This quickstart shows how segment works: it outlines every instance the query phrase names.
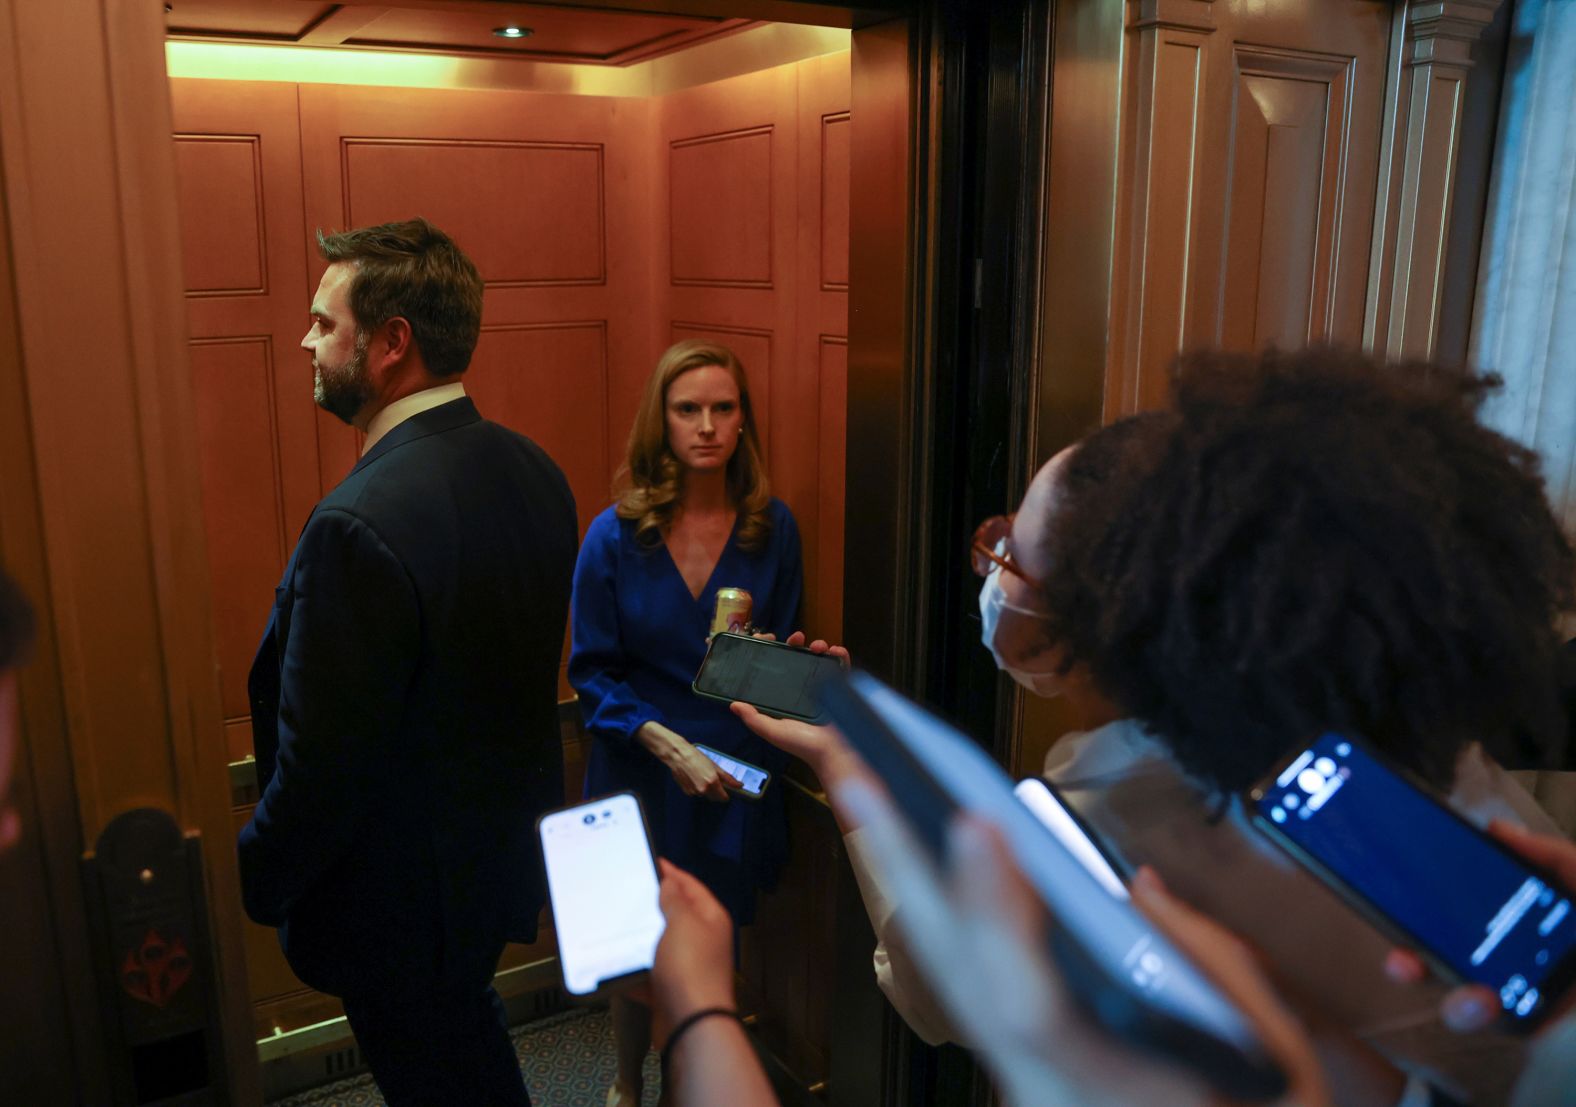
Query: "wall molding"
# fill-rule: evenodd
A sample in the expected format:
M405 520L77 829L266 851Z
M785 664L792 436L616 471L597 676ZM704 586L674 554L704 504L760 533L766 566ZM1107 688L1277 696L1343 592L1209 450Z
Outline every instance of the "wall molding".
M1472 66L1472 49L1504 0L1427 0L1407 5L1407 64L1448 64L1468 68Z
M1503 0L1411 0L1396 10L1396 28L1391 41L1400 45L1391 67L1391 97L1386 106L1386 138L1382 153L1364 330L1364 347L1388 359L1432 358L1436 347L1445 268L1445 247L1452 214L1467 74L1472 65L1471 51Z
M484 287L491 289L602 286L607 283L606 151L603 143L569 142L545 140L504 140L463 138L373 137L344 136L340 140L340 189L342 198L344 227L357 226L352 214L351 152L358 147L457 149L504 149L524 151L556 151L594 154L596 161L596 271L593 275L525 278L484 279Z
M1209 34L1215 30L1213 0L1128 0L1127 26L1130 31L1154 31L1162 29L1175 29Z

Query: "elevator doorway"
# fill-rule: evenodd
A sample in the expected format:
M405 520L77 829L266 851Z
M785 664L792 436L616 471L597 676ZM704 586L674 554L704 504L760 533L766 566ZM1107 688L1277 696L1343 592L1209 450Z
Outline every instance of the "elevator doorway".
M486 284L482 336L465 383L484 415L538 440L567 472L584 526L607 504L640 388L661 350L677 338L706 337L732 345L749 371L775 493L792 507L804 538L807 630L842 641L844 481L849 335L852 14L823 8L842 27L768 22L734 14L686 15L495 3L313 4L241 0L176 0L166 18L187 307L211 588L234 822L243 826L257 798L245 678L274 586L310 508L354 465L359 436L312 405L309 358L297 347L320 272L313 233L422 214L451 233L476 261ZM840 841L812 775L786 780L794 860L741 938L740 995L788 1097L826 1091L832 1067L834 1009L850 982L838 978ZM288 969L272 931L246 923L247 974L265 1093L270 1099L355 1068L359 1061L337 1000L306 988ZM496 982L515 1022L529 1022L563 1007L547 918L538 942L506 950ZM566 796L579 795L588 741L566 680L560 682ZM888 185L905 204L901 171Z

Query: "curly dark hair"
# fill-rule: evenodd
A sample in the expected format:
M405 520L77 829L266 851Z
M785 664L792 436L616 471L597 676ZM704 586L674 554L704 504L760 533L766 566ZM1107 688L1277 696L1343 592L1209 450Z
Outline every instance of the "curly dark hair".
M1475 740L1501 760L1525 760L1563 745L1566 724L1559 697L1557 616L1572 605L1573 554L1545 498L1536 454L1480 424L1477 410L1500 379L1426 364L1385 364L1354 352L1320 349L1299 353L1192 355L1176 363L1170 409L1120 421L1091 435L1069 456L1045 538L1052 566L1043 584L1051 634L1090 669L1095 685L1170 747L1186 772L1221 790L1245 789L1297 744L1330 729L1362 736L1436 786L1449 788L1462 747Z

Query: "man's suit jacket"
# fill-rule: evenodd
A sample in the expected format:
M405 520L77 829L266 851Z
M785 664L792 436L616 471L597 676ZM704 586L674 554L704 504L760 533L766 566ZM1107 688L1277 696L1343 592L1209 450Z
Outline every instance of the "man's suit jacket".
M280 928L285 955L302 981L339 995L489 979L504 940L533 938L544 892L533 823L540 812L563 802L563 768L555 695L579 530L572 496L560 468L533 442L483 418L464 397L419 414L391 429L315 509L287 566L249 682L261 800L239 839L243 899L253 920Z

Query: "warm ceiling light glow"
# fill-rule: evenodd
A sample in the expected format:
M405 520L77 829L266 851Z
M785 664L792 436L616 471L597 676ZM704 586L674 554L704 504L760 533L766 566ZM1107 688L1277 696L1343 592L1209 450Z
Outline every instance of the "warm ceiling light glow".
M526 55L479 58L330 48L176 41L166 42L167 72L170 77L425 88L520 89L611 96L650 96L650 76L636 67L621 68L602 65L542 64L530 61Z
M526 37L534 33L532 28L511 25L503 27L495 28L492 32L495 36L508 39L518 39Z

